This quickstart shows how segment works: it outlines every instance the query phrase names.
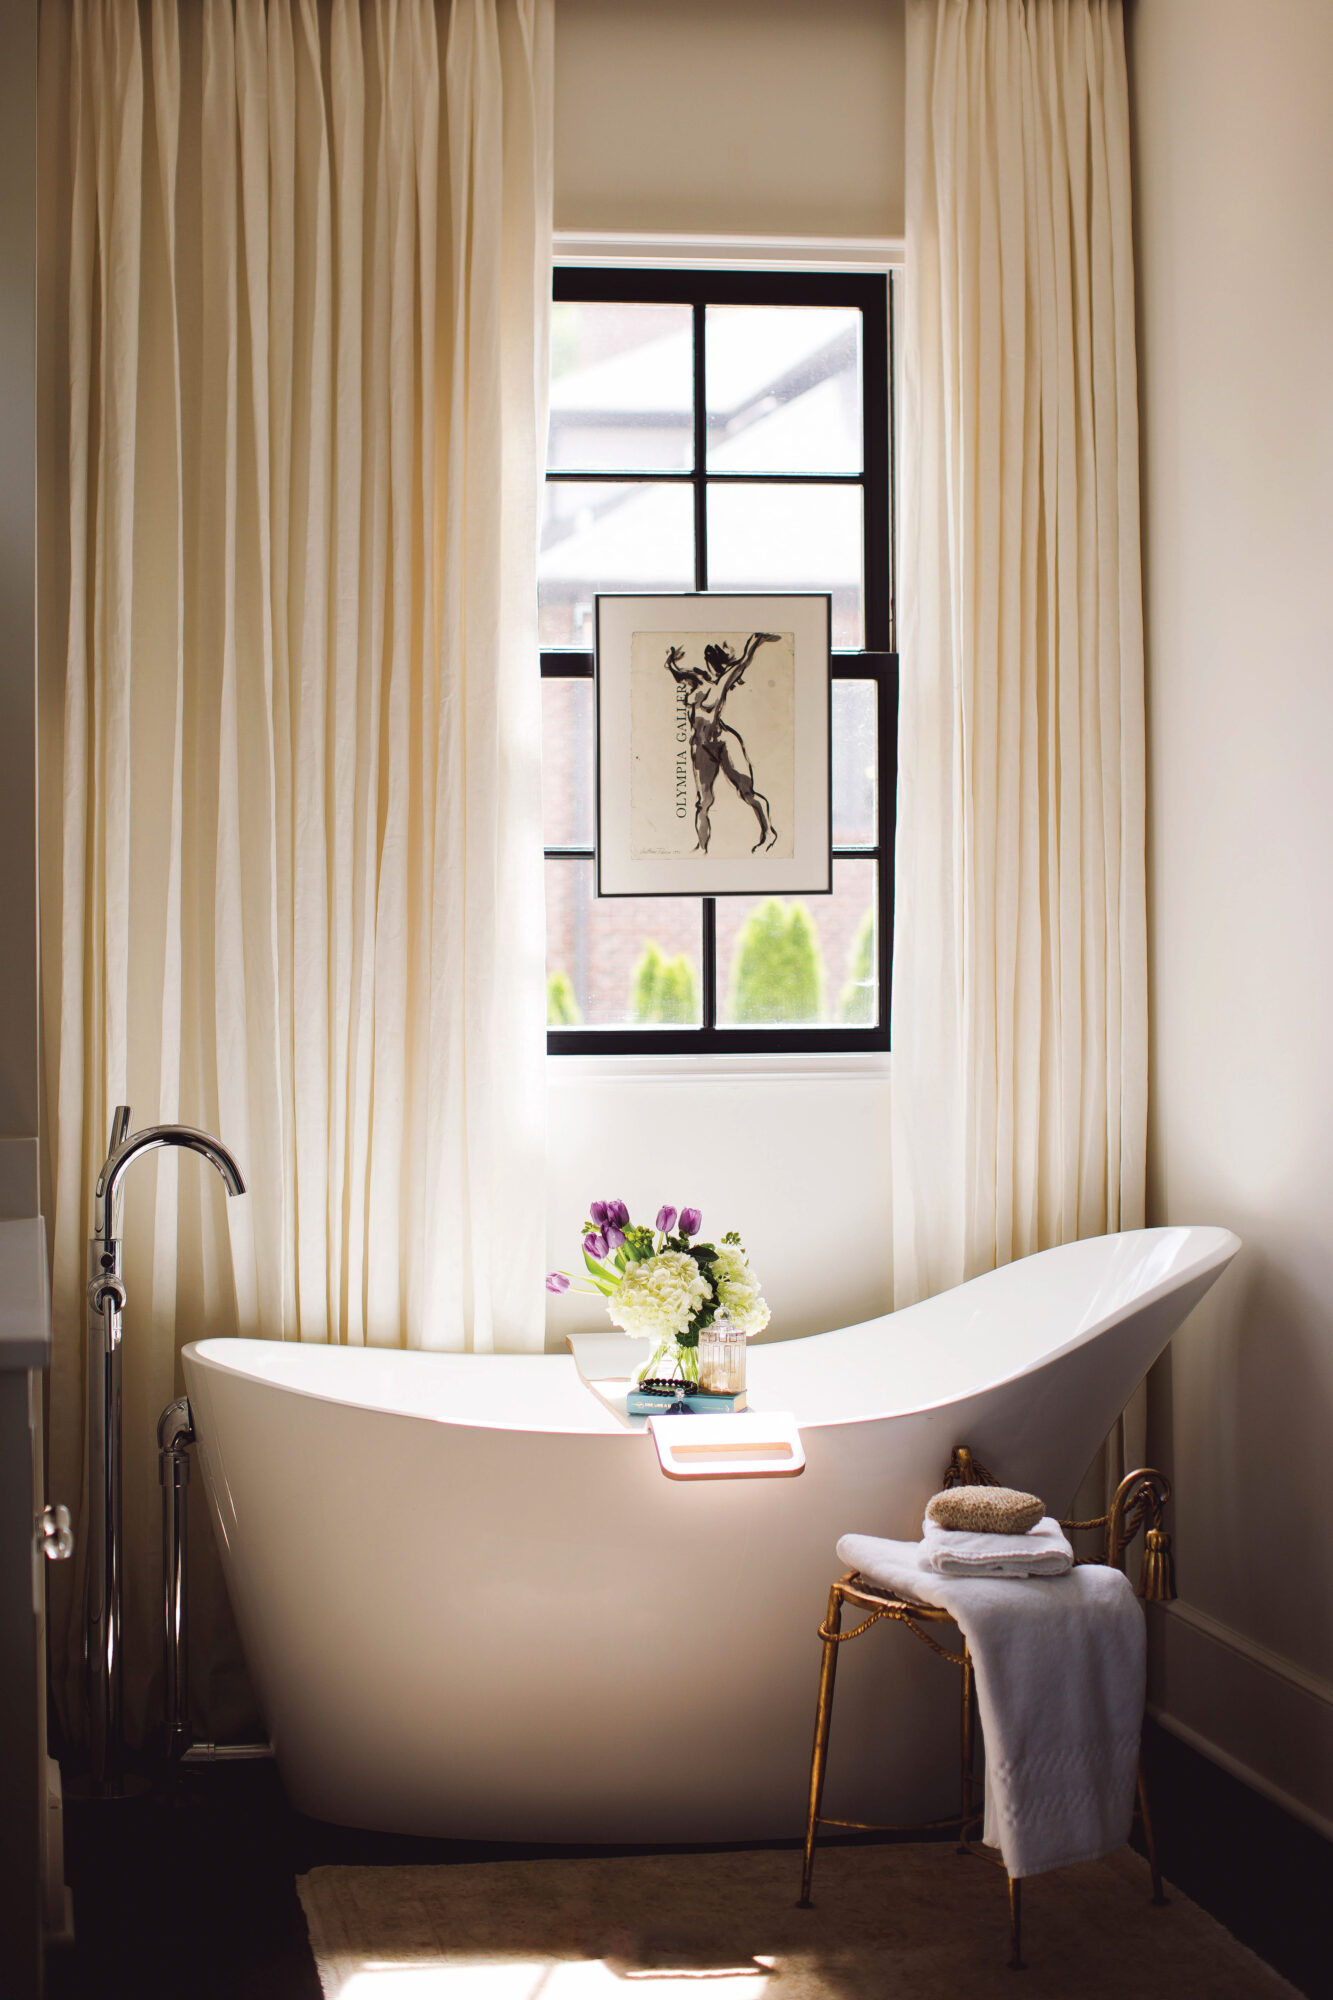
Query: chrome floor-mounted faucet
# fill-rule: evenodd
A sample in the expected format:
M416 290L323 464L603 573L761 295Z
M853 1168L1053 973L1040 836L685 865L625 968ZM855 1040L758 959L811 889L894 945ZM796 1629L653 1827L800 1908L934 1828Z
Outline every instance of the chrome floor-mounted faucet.
M92 1768L97 1789L105 1796L118 1796L124 1786L123 1671L121 1648L122 1539L121 1346L126 1295L123 1281L119 1213L124 1173L137 1156L160 1147L184 1148L201 1154L217 1168L231 1197L245 1192L245 1181L232 1155L215 1137L185 1125L160 1124L129 1134L130 1108L121 1104L114 1113L107 1157L96 1182L88 1291L87 1443L88 1465L88 1558L85 1587L85 1645L89 1679Z

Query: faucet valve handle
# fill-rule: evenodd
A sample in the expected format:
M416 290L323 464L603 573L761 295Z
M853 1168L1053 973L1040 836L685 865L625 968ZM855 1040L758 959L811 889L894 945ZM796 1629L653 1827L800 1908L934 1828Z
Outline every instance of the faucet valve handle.
M123 1282L118 1277L103 1275L93 1277L87 1287L87 1299L90 1309L100 1317L104 1316L109 1301L118 1312L124 1313L127 1295Z
M74 1551L74 1539L69 1508L63 1502L52 1505L48 1503L37 1517L36 1530L37 1545L46 1559L53 1562L67 1560Z

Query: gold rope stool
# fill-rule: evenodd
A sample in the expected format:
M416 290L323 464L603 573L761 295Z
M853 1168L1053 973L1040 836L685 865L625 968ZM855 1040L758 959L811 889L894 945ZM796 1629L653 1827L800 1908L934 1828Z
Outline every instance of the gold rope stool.
M954 1621L939 1607L896 1596L851 1571L831 1585L826 1615L817 1632L823 1644L810 1775L800 1907L810 1907L817 1832L821 1826L860 1831L922 1833L957 1827L960 1853L977 1853L1004 1865L974 1844L982 1819L979 1802L984 1782L975 1776L976 1702L973 1666L965 1640L957 1652L937 1641L925 1627ZM934 1653L961 1669L961 1790L959 1814L913 1825L851 1821L821 1814L839 1646L857 1638L881 1621L903 1624ZM1062 1521L1064 1531L1100 1529L1105 1534L1100 1562L1117 1567L1137 1533L1145 1532L1138 1593L1145 1602L1164 1602L1176 1598L1170 1540L1162 1521L1171 1490L1167 1478L1154 1468L1142 1468L1122 1479L1106 1514L1087 1521ZM999 1484L965 1446L956 1447L943 1486ZM1142 1825L1155 1905L1165 1904L1142 1773L1139 1767L1136 1814ZM1012 1969L1021 1969L1021 1879L1008 1878ZM846 1603L867 1614L851 1630L840 1629Z

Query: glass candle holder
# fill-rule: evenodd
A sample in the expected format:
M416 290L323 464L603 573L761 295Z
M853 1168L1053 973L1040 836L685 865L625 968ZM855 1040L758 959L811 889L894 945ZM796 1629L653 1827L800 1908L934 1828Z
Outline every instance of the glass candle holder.
M701 1390L722 1394L742 1394L746 1386L746 1335L732 1325L728 1316L720 1311L711 1325L700 1332L698 1343L699 1372L698 1385Z

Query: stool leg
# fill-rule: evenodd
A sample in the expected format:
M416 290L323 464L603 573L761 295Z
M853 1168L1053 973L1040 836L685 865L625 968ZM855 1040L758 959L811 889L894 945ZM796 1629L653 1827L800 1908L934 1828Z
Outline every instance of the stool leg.
M972 1776L974 1757L974 1689L973 1666L965 1640L962 1649L961 1763L960 1819L958 1853L965 1853L968 1826L972 1809Z
M829 1636L824 1639L819 1682L810 1778L801 1892L797 1907L810 1908L810 1893L813 1871L818 1818L822 1797L832 1710L842 1606L841 1594L836 1584L831 1588L824 1630Z
M1019 1970L1025 1969L1021 1954L1022 1908L1021 1898L1022 1880L1009 1877L1008 1882L1010 1929L1012 1951L1008 1969Z
M1156 1906L1165 1906L1169 1900L1165 1897L1157 1854L1144 1777L1140 1760L1137 1777L1137 1794L1138 1810L1143 1830L1146 1855L1150 1868L1153 1894L1152 1903Z

